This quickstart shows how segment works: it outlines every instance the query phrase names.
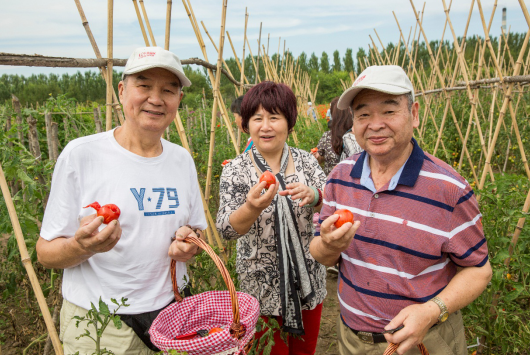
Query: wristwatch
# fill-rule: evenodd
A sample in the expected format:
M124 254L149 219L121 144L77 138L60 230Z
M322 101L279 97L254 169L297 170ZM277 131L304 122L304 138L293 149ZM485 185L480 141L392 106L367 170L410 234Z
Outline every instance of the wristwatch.
M436 304L437 304L440 309L440 315L439 315L437 324L441 323L446 321L449 315L447 308L444 302L438 297L435 297L429 300L433 302Z

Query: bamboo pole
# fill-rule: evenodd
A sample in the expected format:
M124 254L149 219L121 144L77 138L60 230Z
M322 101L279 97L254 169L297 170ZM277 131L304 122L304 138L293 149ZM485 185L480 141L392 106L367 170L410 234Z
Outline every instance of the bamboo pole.
M151 42L153 46L157 46L152 30L150 24L146 11L143 0L139 0L142 11L145 21L147 27L151 40Z
M236 63L240 71L241 75L241 81L239 82L243 83L243 79L247 84L249 84L248 80L244 74L241 64L234 47L230 36L228 31L226 31L227 37L231 46L232 50L234 54L234 57L236 61Z
M132 0L135 8L135 11L137 15L138 21L140 25L141 30L146 46L150 46L149 42L145 29L138 5L137 0Z
M241 78L240 82L242 83L244 77L248 84L248 81L244 72L245 68L245 47L247 39L247 28L248 20L249 14L248 16L247 8L245 8L245 22L244 29L243 48L242 58L241 71Z
M219 90L221 74L222 61L222 57L224 45L227 0L223 0L221 25L220 34L217 67L215 82L213 84L213 90L214 102L212 110L212 115L210 137L210 145L208 163L207 177L205 191L205 197L206 203L207 205L210 197L211 185L212 169L214 149L216 121L217 111L220 94Z
M38 279L32 264L31 259L28 253L25 241L15 208L3 170L1 163L0 164L0 187L6 204L21 257L22 264L24 265L41 311L49 334L56 354L58 355L62 355L63 353L62 345L60 341L52 318Z
M194 14L193 9L189 0L182 0L193 28L202 51L205 59L208 63L208 57L206 52L206 48L200 32L198 24ZM232 126L230 122L227 110L221 94L218 98L218 103L219 109L224 120L227 125L227 128L232 139L233 144L237 155L239 155L240 149L237 143L237 140L233 131ZM212 70L208 67L208 73L211 84L215 82Z
M89 25L80 2L80 0L74 0L78 9L82 22L86 32L95 54L97 59L102 59L102 56L100 52ZM116 94L113 87L112 93L113 97L113 108L118 117L121 125L124 121L123 113ZM106 67L99 67L100 72L102 76L106 83L108 82L108 75Z
M261 21L260 23L260 29L258 43L257 63L256 73L257 73L255 80L255 84L259 83L258 82L259 72L259 66L260 52L261 48L260 47L261 41L262 23ZM249 45L249 49L250 51L250 47Z
M108 81L107 79L106 102L106 130L108 131L112 129L112 116L113 86L113 20L113 0L107 0L108 17L107 15L108 22L107 43L107 73Z
M491 144L488 150L484 168L480 181L479 190L483 188L485 182L487 169L491 169L491 160L501 126L504 121L504 117L507 107L511 100L512 90L513 92L514 83L509 83L508 88L504 93L503 104L500 112L495 131ZM518 75L521 68L524 55L530 36L530 29L526 35L514 69L514 76ZM499 71L498 73L502 83L502 78L498 64L494 58L496 67ZM523 3L519 0L524 13L526 9ZM483 19L482 10L480 6L481 18ZM481 0L476 0L479 5ZM485 34L489 40L489 37L486 32ZM527 11L524 16L527 17ZM495 54L491 53L493 58Z
M165 47L163 47L167 50L169 50L170 38L171 16L172 6L172 0L167 0L166 17L165 37Z

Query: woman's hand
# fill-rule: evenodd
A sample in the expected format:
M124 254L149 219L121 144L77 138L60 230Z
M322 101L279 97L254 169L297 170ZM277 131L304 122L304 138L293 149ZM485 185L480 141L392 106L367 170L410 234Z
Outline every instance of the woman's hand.
M292 200L301 199L299 206L302 207L308 204L313 203L315 199L315 195L314 190L310 188L310 187L299 182L293 183L286 185L286 190L280 191L279 194L283 196L291 195Z
M270 205L279 189L279 185L275 177L276 183L269 186L269 188L264 194L260 194L267 184L267 182L263 181L252 187L247 195L247 199L246 203L248 207L252 210L261 212Z

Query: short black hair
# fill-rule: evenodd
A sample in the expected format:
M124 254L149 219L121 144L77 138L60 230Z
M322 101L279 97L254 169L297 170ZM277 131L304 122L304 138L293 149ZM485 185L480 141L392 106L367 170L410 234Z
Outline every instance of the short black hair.
M240 96L233 101L230 107L231 112L234 113L241 115L241 105L243 101L244 95Z
M279 114L280 113L284 115L288 123L288 132L290 133L296 124L297 116L297 100L295 95L290 87L282 83L277 83L270 81L263 81L250 89L245 95L241 107L241 115L242 119L241 124L242 128L245 133L249 133L248 128L248 124L250 119L258 110L260 106L265 110L271 113Z

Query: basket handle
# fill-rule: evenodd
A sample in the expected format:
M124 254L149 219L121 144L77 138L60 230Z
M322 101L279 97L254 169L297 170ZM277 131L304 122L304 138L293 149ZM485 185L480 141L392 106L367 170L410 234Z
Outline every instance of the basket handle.
M399 345L400 344L390 343L389 344L385 351L383 355L392 355L397 349ZM429 353L423 343L421 343L417 345L422 355L429 355Z
M202 248L212 259L219 270L228 288L231 299L233 315L233 321L230 327L230 332L234 338L240 339L245 335L246 331L242 326L240 322L239 305L235 287L227 269L219 257L205 241L199 238L192 236L188 236L183 240L186 242L190 242ZM181 302L183 299L179 292L176 277L176 261L172 259L170 268L174 294L176 302Z

